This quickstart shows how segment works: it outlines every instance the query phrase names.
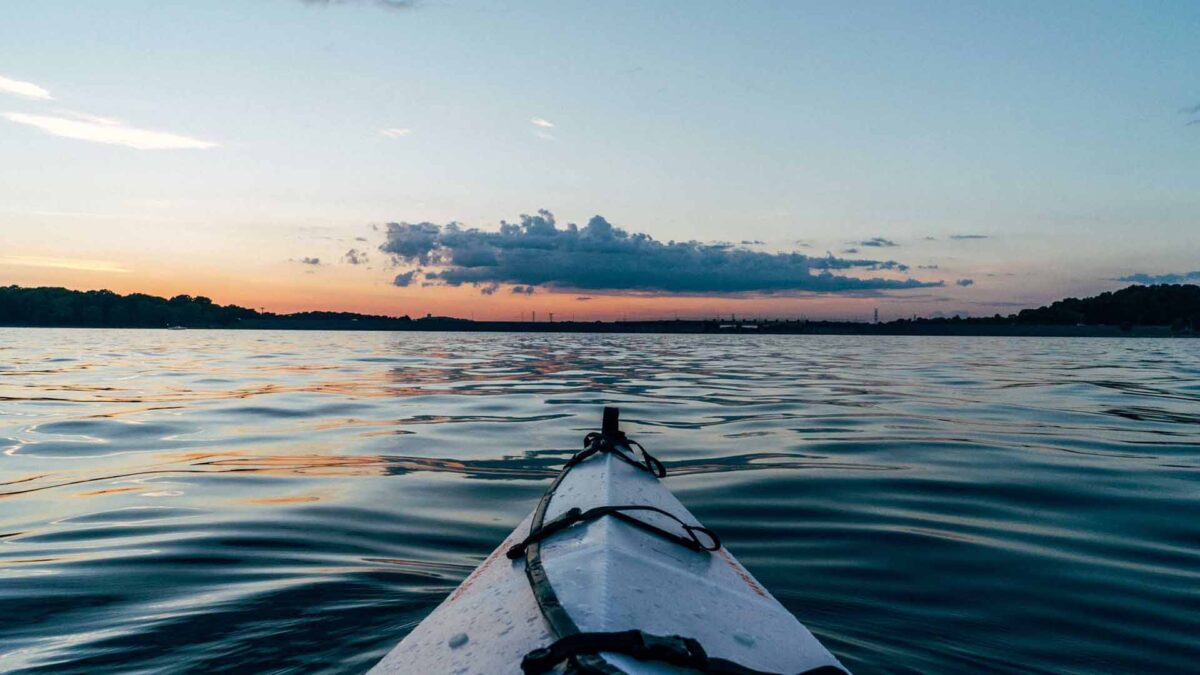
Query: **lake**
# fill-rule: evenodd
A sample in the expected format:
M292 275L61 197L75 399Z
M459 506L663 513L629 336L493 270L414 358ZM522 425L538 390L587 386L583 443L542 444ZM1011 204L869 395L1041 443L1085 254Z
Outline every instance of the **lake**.
M624 429L668 465L667 487L854 672L1195 672L1200 653L1200 340L1149 339L632 335L0 329L0 671L93 673L103 671L364 672L418 623L527 515L559 467L599 425L602 404L620 405Z

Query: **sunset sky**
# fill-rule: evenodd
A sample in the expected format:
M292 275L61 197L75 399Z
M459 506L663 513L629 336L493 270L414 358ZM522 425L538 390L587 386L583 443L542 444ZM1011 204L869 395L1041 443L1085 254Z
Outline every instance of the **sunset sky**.
M858 318L960 313L991 314L1142 282L1200 279L1200 2L896 3L563 2L238 0L197 2L44 0L6 3L0 26L0 283L170 294L187 293L274 311L322 309L509 319L532 313L581 318L738 315Z

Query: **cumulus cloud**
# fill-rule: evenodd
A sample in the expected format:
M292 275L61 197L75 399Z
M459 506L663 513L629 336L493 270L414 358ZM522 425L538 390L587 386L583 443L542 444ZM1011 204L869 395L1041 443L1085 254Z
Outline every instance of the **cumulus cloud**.
M535 291L535 286L523 286L519 285L511 287L511 293L516 294L532 295Z
M859 245L870 247L894 247L898 245L894 241L881 237L876 237L859 242Z
M540 211L535 215L523 215L517 223L502 222L499 231L470 230L457 223L388 223L381 251L390 255L396 263L422 267L425 280L446 286L501 284L522 287L521 293L537 287L602 291L676 294L817 293L859 292L943 286L944 282L924 282L919 280L852 276L847 273L887 270L905 272L908 266L891 260L854 260L837 257L755 251L729 244L708 244L700 242L661 242L645 234L626 232L596 215L583 228L571 223L560 229L550 211Z
M320 258L314 257L307 257L307 256L300 259L299 262L306 265L316 266L321 264Z
M1137 273L1121 277L1117 280L1122 281L1145 285L1164 284L1183 284L1200 283L1200 271L1191 271L1193 272L1175 273L1170 273L1155 275L1144 273Z
M368 262L368 256L366 252L354 248L350 248L342 257L342 261L348 264L355 265L364 264Z
M396 275L393 280L393 285L400 287L408 287L413 281L416 273L415 269L407 272Z
M554 128L555 125L551 122L543 118L539 117L533 117L530 121L531 124L538 127L546 129Z
M495 283L491 283L484 286L480 289L481 294L489 296L494 294L499 288L499 284Z
M33 83L0 76L0 93L12 95L35 100L53 100L49 91Z
M408 136L412 134L412 130L407 128L385 128L380 131L380 134L389 138L398 139Z
M972 234L959 234L957 235L950 235L948 238L952 240L971 240L986 239L990 237L988 235Z
M962 287L966 287L974 285L975 281L973 279L963 278L964 279L959 279L955 282L958 286Z
M31 126L51 135L106 144L118 145L143 150L178 149L205 149L216 147L217 143L171 133L143 129L127 126L119 121L87 115L72 114L72 116L27 114L8 111L1 116L12 122Z

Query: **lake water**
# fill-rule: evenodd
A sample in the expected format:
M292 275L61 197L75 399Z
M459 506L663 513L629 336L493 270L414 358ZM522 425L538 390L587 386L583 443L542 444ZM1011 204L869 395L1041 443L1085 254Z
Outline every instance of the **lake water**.
M620 405L626 431L668 465L668 486L778 598L854 671L869 672L1194 672L1200 665L1200 340L788 336L664 336L0 329L0 670L96 673L102 671L363 672L441 601L529 512L558 468L599 423L602 403Z

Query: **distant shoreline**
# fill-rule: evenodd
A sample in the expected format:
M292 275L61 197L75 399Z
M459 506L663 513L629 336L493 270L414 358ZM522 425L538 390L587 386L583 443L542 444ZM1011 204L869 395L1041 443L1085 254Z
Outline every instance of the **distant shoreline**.
M359 320L250 319L227 325L173 327L0 324L0 328L54 328L132 330L279 330L312 331L530 333L594 334L727 335L803 335L910 336L1015 337L1194 338L1200 335L1192 332L1181 333L1164 326L1098 326L1009 324L979 324L966 321L885 323L807 321L771 321L727 323L682 320L674 321L571 322L499 322L434 319L402 321L397 319Z
M64 327L87 328L323 330L465 332L587 333L602 334L815 335L1101 337L1192 337L1200 335L1200 285L1133 286L1085 299L1068 298L1037 309L1026 309L1008 316L897 319L886 323L795 319L747 319L727 318L614 321L477 321L447 316L401 317L329 311L307 311L281 315L233 305L221 305L204 296L177 295L170 299L138 293L122 295L105 290L79 291L56 287L0 286L0 327Z

